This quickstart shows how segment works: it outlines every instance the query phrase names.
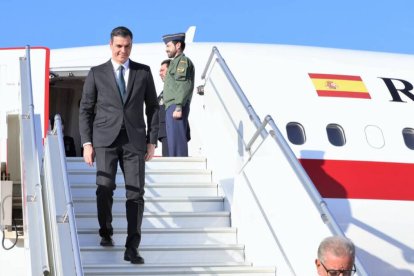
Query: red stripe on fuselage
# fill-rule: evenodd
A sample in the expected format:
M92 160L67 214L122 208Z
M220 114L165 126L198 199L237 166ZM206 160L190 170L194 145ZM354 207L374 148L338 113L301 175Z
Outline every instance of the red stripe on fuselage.
M301 163L315 185L322 197L327 198L373 199L386 200L414 200L414 164L404 163L379 162L361 161L336 160L300 159Z
M371 98L368 92L357 92L343 91L325 90L317 90L318 96L333 97L339 97L358 98L362 98L369 99Z

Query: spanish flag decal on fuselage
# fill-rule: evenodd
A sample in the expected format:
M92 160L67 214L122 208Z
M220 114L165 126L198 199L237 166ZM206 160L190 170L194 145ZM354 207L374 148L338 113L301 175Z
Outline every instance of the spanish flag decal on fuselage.
M340 75L327 74L309 73L309 75L318 94L318 96L333 97L341 97L356 98L371 99L370 95L363 82L360 76Z

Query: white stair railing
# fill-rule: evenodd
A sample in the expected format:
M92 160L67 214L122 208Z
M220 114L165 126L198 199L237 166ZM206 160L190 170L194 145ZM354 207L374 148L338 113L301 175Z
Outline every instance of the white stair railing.
M311 257L316 255L317 246L322 237L329 235L345 235L332 216L326 204L270 116L261 121L230 70L217 48L213 48L202 76L205 81L203 89L205 100L204 105L206 121L204 123L206 148L211 147L207 144L215 145L227 143L227 147L215 148L220 154L216 156L209 151L207 157L214 162L221 159L226 165L213 169L225 183L229 179L234 179L233 186L225 196L232 198L234 191L240 190L241 183L248 188L244 191L249 191L253 204L257 209L256 213L262 217L263 225L267 227L274 245L278 247L279 253L270 248L271 254L284 259L284 264L280 259L276 261L279 272L299 275L310 274L314 269ZM235 166L238 173L228 173L232 159L238 159L239 164ZM313 225L313 231L298 223L306 213L306 221ZM356 264L359 275L368 275L357 257ZM227 132L228 136L222 135L216 141L209 133ZM302 243L306 248L300 248L294 243ZM232 214L237 218L237 210L232 210ZM307 251L302 257L298 250ZM271 196L276 191L278 196ZM268 140L270 131L272 139ZM269 132L265 128L270 125ZM242 179L240 184L236 179ZM237 158L231 156L236 154Z
M83 270L81 261L78 237L76 227L76 223L71 192L67 175L66 163L66 159L63 142L62 128L60 115L55 115L54 122L54 129L47 134L45 141L44 172L44 181L47 192L49 220L50 246L53 253L55 275L72 275L83 276Z
M26 238L25 245L30 256L30 264L32 275L49 275L50 271L48 256L44 212L43 203L42 186L40 176L40 165L39 156L42 149L38 147L41 137L41 131L40 126L35 124L35 120L31 78L30 53L30 47L26 47L26 56L20 58L21 90L20 132L21 166L21 170L23 205L24 234Z

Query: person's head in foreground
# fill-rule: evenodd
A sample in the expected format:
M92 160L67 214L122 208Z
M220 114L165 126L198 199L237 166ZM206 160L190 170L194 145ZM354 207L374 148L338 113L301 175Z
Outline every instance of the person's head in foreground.
M356 270L354 265L355 259L355 247L351 240L347 238L340 236L332 236L324 239L319 245L317 258L315 261L316 266L318 275L323 276L349 276L354 275Z

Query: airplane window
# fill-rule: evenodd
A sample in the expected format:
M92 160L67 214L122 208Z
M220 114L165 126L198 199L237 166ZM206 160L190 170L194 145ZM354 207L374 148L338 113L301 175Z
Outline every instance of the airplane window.
M414 150L414 129L412 128L404 128L403 131L403 135L404 141L406 145L409 149Z
M287 124L286 129L288 138L290 142L297 145L301 145L305 143L306 140L305 131L302 125L296 122L291 122Z
M385 143L382 131L379 127L371 125L369 125L365 127L365 133L368 144L374 148L378 148L377 149L384 147Z
M329 124L327 127L327 133L329 141L332 145L337 146L341 146L345 145L346 142L345 135L343 128L337 124Z

